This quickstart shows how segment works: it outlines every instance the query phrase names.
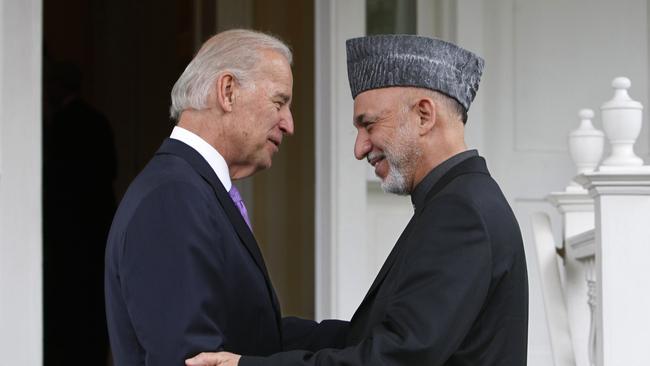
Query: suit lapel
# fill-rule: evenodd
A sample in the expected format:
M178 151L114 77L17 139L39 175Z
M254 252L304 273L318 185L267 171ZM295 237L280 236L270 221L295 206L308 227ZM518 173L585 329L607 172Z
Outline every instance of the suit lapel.
M203 178L213 189L217 198L241 241L246 248L261 271L264 277L279 321L280 313L279 304L268 274L262 255L255 239L250 229L214 171L201 155L188 145L180 141L168 138L164 142L156 154L170 154L178 156L187 161Z
M362 307L372 296L383 282L396 260L400 253L402 243L406 241L417 222L420 214L423 210L419 209L415 213L400 236L380 270L352 319L356 317ZM427 194L425 201L425 205L434 197L446 186L454 179L461 175L472 173L478 173L489 174L487 170L485 161L482 157L476 156L467 159L452 167L445 175L441 177Z

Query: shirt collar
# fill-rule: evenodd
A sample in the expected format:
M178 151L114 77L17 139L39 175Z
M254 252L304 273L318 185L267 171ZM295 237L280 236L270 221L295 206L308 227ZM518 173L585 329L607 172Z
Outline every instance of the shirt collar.
M411 194L412 204L417 212L423 205L427 194L433 187L451 168L465 160L472 157L478 156L477 150L467 150L451 157L432 169L415 188Z
M214 171L224 187L226 191L230 191L232 184L227 163L221 154L211 145L199 136L190 131L178 126L175 126L170 136L170 138L178 140L188 145L198 152L207 162Z

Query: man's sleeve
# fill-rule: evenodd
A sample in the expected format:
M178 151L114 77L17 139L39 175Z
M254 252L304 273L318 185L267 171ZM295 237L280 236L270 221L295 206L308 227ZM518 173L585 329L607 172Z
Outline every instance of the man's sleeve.
M314 352L326 348L341 348L345 346L345 342L349 329L349 322L338 320L324 320L319 323L312 320L301 319L294 317L286 317L282 319L283 350L306 350Z
M266 358L242 356L239 366L275 365L296 366L318 365L323 366L354 366L443 365L458 348L474 323L487 296L491 275L491 252L486 228L476 209L459 197L443 196L422 213L405 249L405 262L400 268L400 280L394 293L389 299L383 319L371 329L369 336L356 345L339 350L325 349L317 352L293 351L276 354Z
M200 190L188 183L174 182L159 186L143 200L134 215L127 230L119 275L127 309L137 337L146 354L144 364L159 366L184 366L184 359L203 351L220 351L225 341L215 314L220 309L219 294L223 293L223 278L219 269L223 256L220 252L222 241L214 215L210 213L206 197L201 195Z

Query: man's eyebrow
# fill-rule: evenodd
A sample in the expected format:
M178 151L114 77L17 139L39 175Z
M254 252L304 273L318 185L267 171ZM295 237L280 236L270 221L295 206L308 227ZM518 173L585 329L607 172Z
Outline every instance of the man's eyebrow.
M370 122L371 122L375 121L378 117L377 115L365 113L363 113L353 118L353 124L356 126L361 126Z
M365 118L366 116L366 115L362 113L353 118L353 124L356 126L360 126Z
M279 97L282 101L283 103L287 103L291 100L291 96L285 93L281 92L280 92L276 94L276 97Z

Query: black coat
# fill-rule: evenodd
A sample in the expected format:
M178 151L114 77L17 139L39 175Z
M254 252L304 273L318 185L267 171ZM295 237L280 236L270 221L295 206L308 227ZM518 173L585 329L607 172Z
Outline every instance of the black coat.
M241 357L240 366L261 365L406 365L521 366L526 364L527 343L528 295L526 263L520 230L512 211L495 181L490 176L482 157L472 157L451 168L427 194L423 207L419 208L400 237L354 316L346 340L346 348L340 350L328 349L314 353L303 351L286 352L267 357Z
M105 277L107 321L115 366L147 365L164 366L183 366L185 359L204 351L228 350L233 352L263 356L293 348L314 349L342 344L339 333L348 328L344 322L324 322L316 329L316 323L292 318L281 319L279 305L254 236L215 173L201 155L182 142L168 138L154 157L130 185L115 215L107 243Z

